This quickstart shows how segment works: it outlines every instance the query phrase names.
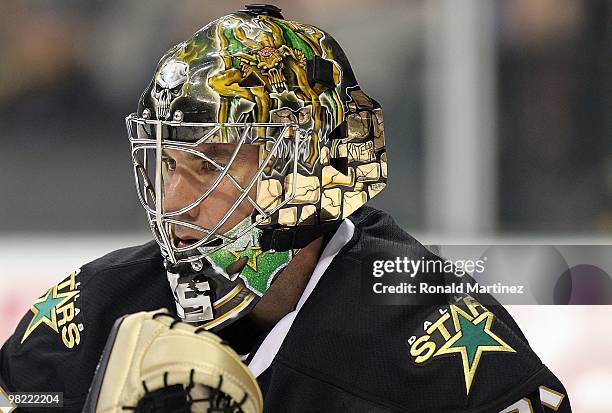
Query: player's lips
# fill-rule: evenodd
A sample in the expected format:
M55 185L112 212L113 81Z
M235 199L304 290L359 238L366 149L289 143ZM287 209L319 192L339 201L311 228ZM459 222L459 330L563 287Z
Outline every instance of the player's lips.
M183 248L188 247L199 241L199 239L187 236L179 237L176 236L174 237L176 245L179 248Z
M171 237L173 245L177 248L184 248L189 247L198 242L202 240L203 237L196 238L196 237L189 235L180 235L172 234ZM219 238L214 238L202 244L201 246L206 247L214 247L222 245L222 240Z
M179 240L179 241L177 245L178 248L183 248L188 247L194 244L197 240L193 239L189 240Z

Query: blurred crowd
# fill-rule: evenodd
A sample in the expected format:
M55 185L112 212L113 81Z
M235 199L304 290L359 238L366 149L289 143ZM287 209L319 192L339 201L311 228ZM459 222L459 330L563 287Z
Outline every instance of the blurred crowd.
M499 65L498 86L500 161L500 220L504 229L511 231L601 233L610 233L612 229L612 73L612 2L593 0L527 0L519 1L507 0L499 4Z

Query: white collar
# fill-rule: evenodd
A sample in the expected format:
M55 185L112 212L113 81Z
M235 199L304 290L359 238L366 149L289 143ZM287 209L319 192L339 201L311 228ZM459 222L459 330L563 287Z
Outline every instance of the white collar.
M294 321L300 310L335 257L339 252L351 239L354 233L355 227L352 221L345 218L337 230L324 249L308 283L305 288L294 310L290 312L280 319L267 335L259 347L248 366L255 377L257 377L261 374L271 365L272 361L278 352Z

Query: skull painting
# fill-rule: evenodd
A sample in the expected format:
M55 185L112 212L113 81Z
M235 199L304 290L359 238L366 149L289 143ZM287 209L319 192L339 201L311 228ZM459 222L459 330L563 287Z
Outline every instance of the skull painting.
M315 56L325 61L326 52L323 48L321 42L325 35L320 30L264 15L260 15L250 20L230 16L219 21L217 25L217 39L223 66L207 80L209 87L218 94L220 99L218 114L218 122L228 122L230 118L231 104L237 97L252 102L255 106L256 122L270 122L271 111L284 107L284 100L295 102L300 101L302 106L311 106L313 124L306 162L309 166L313 166L319 158L319 142L329 131L325 130L326 111L330 111L334 119L334 127L343 119L342 106L336 87L341 83L341 72L336 62L328 61L331 74L330 84L324 84L310 79L308 75L308 60L314 61ZM263 136L265 132L262 128L259 132Z
M283 62L285 55L281 54L277 48L266 46L256 52L257 61L255 63L261 70L262 74L267 77L270 84L274 92L282 92L287 90L286 80L282 72L284 67Z
M188 81L188 66L186 62L172 60L165 63L159 72L155 79L156 84L151 92L151 96L156 102L156 113L157 119L168 119L170 115L170 105L175 99L182 95L183 85Z

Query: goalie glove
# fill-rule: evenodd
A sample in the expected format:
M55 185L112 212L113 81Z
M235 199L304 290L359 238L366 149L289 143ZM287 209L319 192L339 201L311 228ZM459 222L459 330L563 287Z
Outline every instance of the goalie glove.
M164 308L151 312L141 312L125 316L117 320L111 331L94 376L84 408L83 413L115 413L128 411L143 412L205 412L234 413L260 413L263 408L263 398L256 380L237 354L216 335L178 320Z

